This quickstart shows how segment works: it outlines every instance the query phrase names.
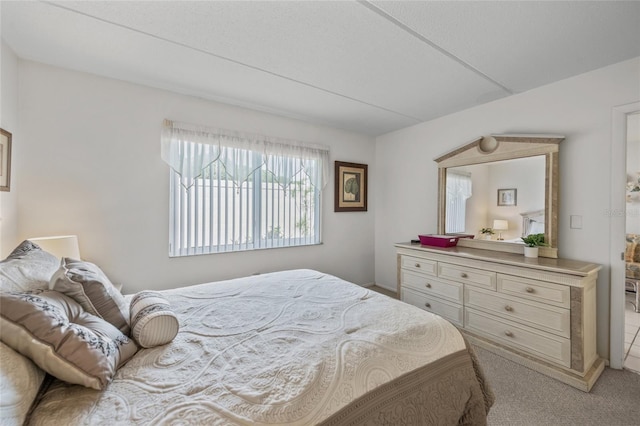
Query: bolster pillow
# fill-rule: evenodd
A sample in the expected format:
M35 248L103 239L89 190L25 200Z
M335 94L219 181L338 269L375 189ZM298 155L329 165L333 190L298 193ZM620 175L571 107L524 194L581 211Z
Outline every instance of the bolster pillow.
M145 290L135 294L131 300L130 307L130 314L131 336L137 341L139 345L145 348L149 348L166 344L172 341L177 334L179 329L179 322L167 299L158 292Z

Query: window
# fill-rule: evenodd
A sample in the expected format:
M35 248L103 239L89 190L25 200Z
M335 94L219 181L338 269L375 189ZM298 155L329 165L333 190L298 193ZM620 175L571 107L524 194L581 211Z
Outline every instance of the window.
M204 129L182 123L166 121L163 132L163 158L171 165L170 196L170 256L178 256L317 244L321 243L321 193L328 170L328 149L289 141L216 129Z
M458 233L465 232L466 226L465 220L466 216L466 200L472 196L472 182L470 173L455 172L448 169L446 179L446 197L447 203L446 210L445 233Z

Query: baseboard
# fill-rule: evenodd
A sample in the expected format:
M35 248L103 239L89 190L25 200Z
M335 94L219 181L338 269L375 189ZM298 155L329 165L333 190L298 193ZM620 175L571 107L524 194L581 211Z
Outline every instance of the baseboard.
M395 293L397 292L397 288L395 287L392 288L381 285L374 282L375 283L365 284L362 286L369 288L375 286L381 288L390 292Z

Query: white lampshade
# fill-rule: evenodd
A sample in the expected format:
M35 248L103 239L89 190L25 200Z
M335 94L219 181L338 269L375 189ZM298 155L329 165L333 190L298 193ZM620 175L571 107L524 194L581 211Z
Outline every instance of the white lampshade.
M496 230L502 231L503 230L508 230L508 221L506 220L494 220L493 223L493 229Z
M59 258L67 257L79 260L80 256L78 240L76 235L69 235L65 236L56 236L44 237L28 238L28 240L38 245L45 251L50 253Z

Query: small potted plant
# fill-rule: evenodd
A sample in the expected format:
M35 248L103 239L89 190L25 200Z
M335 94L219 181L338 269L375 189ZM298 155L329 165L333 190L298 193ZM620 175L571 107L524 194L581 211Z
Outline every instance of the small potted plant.
M491 235L495 234L495 233L492 228L483 228L480 230L480 234L482 234L482 238L486 240L491 240Z
M531 234L525 237L520 238L525 243L524 252L524 257L536 258L538 257L539 247L549 246L545 241L545 237L543 233L537 234Z

